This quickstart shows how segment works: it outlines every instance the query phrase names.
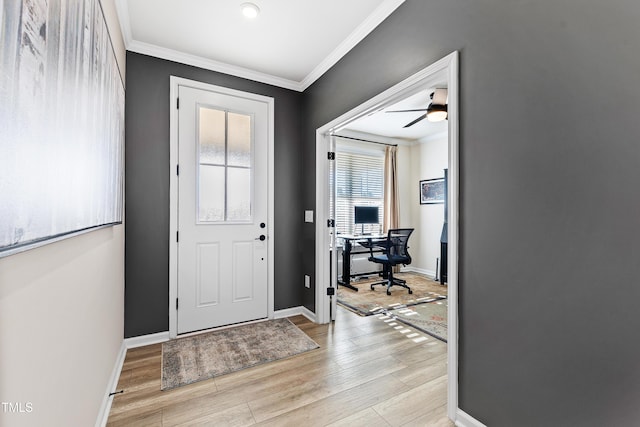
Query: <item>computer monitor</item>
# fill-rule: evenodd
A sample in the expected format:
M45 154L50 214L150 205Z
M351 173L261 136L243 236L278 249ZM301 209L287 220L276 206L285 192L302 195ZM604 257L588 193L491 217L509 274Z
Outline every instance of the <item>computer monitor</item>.
M364 224L379 224L379 212L377 206L355 206L354 216L355 218L355 224L362 224L361 228L361 232L364 232Z

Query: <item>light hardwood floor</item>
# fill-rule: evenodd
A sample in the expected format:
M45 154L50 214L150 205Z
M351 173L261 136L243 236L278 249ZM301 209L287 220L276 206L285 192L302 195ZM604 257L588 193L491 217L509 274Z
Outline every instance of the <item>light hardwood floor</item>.
M340 308L334 325L317 325L300 316L289 318L320 345L319 349L286 359L258 366L168 391L160 391L161 371L161 344L128 350L117 388L125 393L115 395L107 426L172 426L195 425L228 426L367 426L453 426L446 416L446 344L411 328L377 316L361 317Z

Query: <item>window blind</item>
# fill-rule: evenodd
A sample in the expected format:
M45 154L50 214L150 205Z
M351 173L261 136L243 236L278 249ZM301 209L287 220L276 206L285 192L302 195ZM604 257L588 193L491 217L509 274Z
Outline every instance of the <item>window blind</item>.
M384 156L379 156L346 152L336 152L335 177L336 188L335 195L336 211L335 216L337 233L351 234L355 232L376 233L380 232L383 219L383 190L384 168ZM379 206L379 224L367 224L355 226L354 221L354 206Z

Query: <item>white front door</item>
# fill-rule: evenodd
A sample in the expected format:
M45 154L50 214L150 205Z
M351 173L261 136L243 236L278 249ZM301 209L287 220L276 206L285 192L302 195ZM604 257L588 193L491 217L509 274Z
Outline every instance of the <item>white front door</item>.
M267 103L241 96L184 86L178 86L178 171L177 302L177 334L264 318L268 315L268 171L269 107Z

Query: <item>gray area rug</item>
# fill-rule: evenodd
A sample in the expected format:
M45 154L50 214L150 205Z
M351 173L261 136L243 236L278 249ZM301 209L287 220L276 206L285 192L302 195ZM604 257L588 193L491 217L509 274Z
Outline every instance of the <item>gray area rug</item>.
M407 307L403 306L393 310L388 310L384 312L394 319L411 326L436 338L447 343L447 332L448 328L447 323L448 301L446 298L432 302L419 304Z
M189 337L176 339L162 344L162 391L204 380L268 362L285 358L318 348L319 346L288 319L275 319L201 334Z
M396 277L406 280L414 293L409 295L406 289L396 286L392 287L390 296L385 293L386 286L377 286L373 292L370 288L370 284L381 280L378 276L367 279L354 280L350 283L360 290L357 292L343 286L338 286L337 295L338 303L362 316L367 316L378 313L384 309L392 310L399 306L410 306L440 299L447 298L449 288L428 277L414 273L397 273Z

